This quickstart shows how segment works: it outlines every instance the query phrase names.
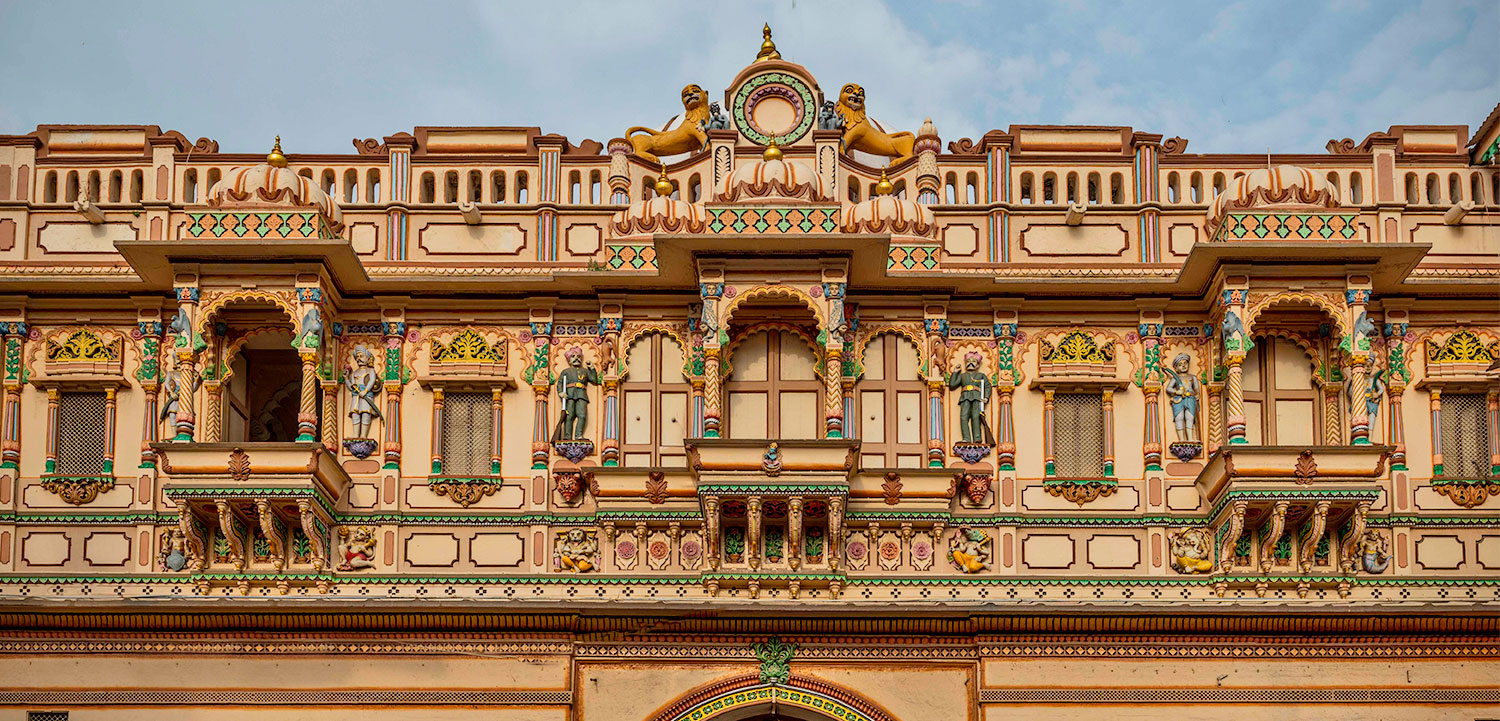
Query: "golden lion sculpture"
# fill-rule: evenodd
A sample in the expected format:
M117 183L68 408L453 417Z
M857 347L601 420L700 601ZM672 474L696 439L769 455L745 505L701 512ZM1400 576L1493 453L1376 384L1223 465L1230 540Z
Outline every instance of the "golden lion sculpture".
M671 130L659 130L638 126L628 128L626 134L635 154L648 161L655 163L661 163L660 156L668 156L699 150L707 144L707 137L704 127L710 117L709 104L706 94L698 84L688 84L680 93L685 112L681 123Z
M892 158L890 165L898 164L912 156L916 138L911 132L885 133L867 118L865 107L865 92L861 85L850 83L842 87L836 110L842 122L843 131L842 144L845 153L857 150L871 154Z

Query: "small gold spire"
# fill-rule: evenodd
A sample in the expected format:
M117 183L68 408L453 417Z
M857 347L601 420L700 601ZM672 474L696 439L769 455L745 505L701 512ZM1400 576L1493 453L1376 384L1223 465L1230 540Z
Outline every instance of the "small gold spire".
M781 56L772 39L772 32L768 23L763 26L763 42L760 50L756 58L757 61L771 60L780 60Z
M667 177L664 164L661 169L659 177L656 182L654 188L658 197L666 198L670 197L674 190L673 185Z
M889 181L886 168L882 168L882 175L875 187L875 195L882 196L891 195L894 191L894 185Z
M780 161L783 157L783 153L773 139L766 147L763 154L763 161Z
M278 134L275 139L274 147L266 157L266 162L273 167L280 168L286 168L288 164L288 160L283 153L280 144L280 137Z

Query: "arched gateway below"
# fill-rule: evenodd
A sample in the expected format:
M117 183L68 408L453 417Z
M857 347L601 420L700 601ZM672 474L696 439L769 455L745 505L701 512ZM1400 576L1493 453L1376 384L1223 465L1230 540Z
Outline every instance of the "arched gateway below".
M764 683L756 674L734 677L703 686L688 693L662 710L648 717L647 721L777 721L784 719L802 721L900 721L883 709L846 688L810 677L793 674L784 684Z

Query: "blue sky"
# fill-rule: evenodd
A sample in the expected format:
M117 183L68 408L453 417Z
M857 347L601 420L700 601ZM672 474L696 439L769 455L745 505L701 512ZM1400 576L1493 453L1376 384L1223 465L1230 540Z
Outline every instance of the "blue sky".
M26 133L40 123L141 123L214 138L225 152L261 152L279 132L288 152L351 152L351 138L389 135L419 125L535 125L570 137L608 140L632 125L662 125L679 109L678 92L685 83L698 82L716 98L759 48L761 23L770 21L783 57L807 66L830 96L846 81L865 85L871 113L889 127L914 130L929 115L945 141L1015 124L1118 124L1189 139L1189 152L1321 152L1328 138L1361 137L1394 124L1467 124L1473 130L1500 98L1500 3L1494 0L1143 2L792 2L466 2L14 2L0 2L0 133Z

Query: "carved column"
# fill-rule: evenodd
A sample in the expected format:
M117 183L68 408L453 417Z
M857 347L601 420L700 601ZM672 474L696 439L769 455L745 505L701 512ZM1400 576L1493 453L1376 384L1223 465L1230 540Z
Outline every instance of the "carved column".
M1242 378L1243 363L1247 354L1254 346L1250 327L1251 319L1246 318L1246 303L1248 292L1248 277L1234 276L1225 280L1226 288L1222 291L1220 302L1222 309L1220 331L1227 376L1224 393L1224 402L1226 413L1227 444L1247 444Z
M628 349L620 348L620 336L623 326L621 302L611 299L601 304L599 326L602 350L608 358L616 359L609 365L600 369L602 384L604 413L602 422L603 436L600 452L601 463L605 466L618 466L620 462L620 440L621 432L620 409L620 354ZM690 352L690 348L683 348L684 353Z
M630 181L629 174L629 156L633 149L629 142L622 139L618 139L610 142L608 149L610 160L610 172L608 180L610 188L610 203L622 205L630 203L629 190Z
M758 570L761 564L762 538L762 499L757 496L752 496L747 499L747 533L745 553L750 570Z
M502 472L503 424L503 387L494 387L491 391L492 398L491 405L491 440L490 474L499 476Z
M1102 392L1103 440L1103 469L1105 477L1113 477L1115 452L1114 443L1114 410L1113 401L1114 389L1106 388Z
M1486 420L1488 431L1490 463L1491 463L1491 476L1500 476L1500 391L1493 388L1487 392L1487 407Z
M948 370L946 361L940 362L939 356L946 359L948 324L945 301L941 299L928 299L924 304L924 329L928 355L928 360L925 379L928 393L928 467L941 468L945 466L948 451L945 436L946 425L944 392L946 385Z
M1049 477L1056 476L1056 466L1053 437L1055 396L1055 388L1043 388L1043 441L1044 475Z
M227 371L225 339L227 328L219 327L208 340L208 345L203 355L203 372L204 409L201 415L200 434L202 442L218 442L222 440L223 413L223 387L224 375Z
M1015 366L1014 349L1018 325L1018 315L1013 304L995 307L993 329L996 345L997 371L997 423L996 436L999 470L1014 470L1016 449L1014 432L1013 405L1014 388L1021 380L1020 370Z
M713 496L703 498L706 553L706 564L709 571L714 572L719 569L721 562L720 523L719 510L720 506L719 499Z
M47 403L47 430L45 452L45 472L49 474L55 473L57 463L56 458L57 452L56 443L59 403L59 389L55 387L47 387L45 391Z
M1138 327L1138 334L1142 343L1143 359L1139 380L1144 396L1145 415L1142 452L1145 471L1161 471L1163 455L1163 432L1161 414L1162 368L1164 364L1162 356L1162 324L1160 311L1149 311L1152 317L1147 319L1145 311Z
M799 497L788 498L788 511L787 548L785 554L791 569L796 570L800 568L803 550L802 544L803 530L803 499Z
M1226 411L1227 441L1230 445L1247 443L1242 382L1243 363L1246 356L1230 354L1224 358L1228 376L1224 385L1224 406Z
M1352 330L1349 337L1344 340L1349 360L1350 376L1348 381L1353 389L1349 410L1349 442L1353 445L1370 445L1370 422L1365 401L1367 390L1367 369L1370 363L1371 342L1370 337L1373 327L1368 332L1360 328L1369 324L1366 308L1371 295L1370 280L1367 276L1348 276L1347 283L1351 286L1345 292L1347 313Z
M1260 547L1260 559L1259 566L1262 574L1269 573L1274 563L1274 550L1285 529L1285 522L1289 505L1289 501L1277 501L1274 507L1271 518L1266 527L1266 534L1262 539Z
M523 379L531 385L535 404L535 413L532 448L532 469L537 470L547 469L550 456L549 434L551 421L548 404L553 376L551 368L552 335L553 331L552 299L534 302L529 309L530 317L529 331L532 338L533 348L529 367L523 373Z
M1404 437L1402 406L1404 392L1412 377L1406 359L1406 335L1409 329L1407 310L1391 308L1391 301L1386 301L1386 322L1383 327L1386 343L1387 358L1386 389L1389 402L1389 413L1386 423L1386 442L1394 447L1391 458L1391 471L1407 471L1407 461Z
M164 324L158 319L138 320L138 331L141 341L141 365L134 374L141 387L143 402L142 437L140 468L156 468L156 454L151 445L159 440L159 393L161 378L161 338Z
M193 442L196 424L194 413L198 383L197 355L199 351L198 344L201 340L198 330L198 307L200 292L198 288L179 286L175 290L179 304L179 312L184 314L188 328L178 332L174 340L176 362L174 368L177 397L177 406L174 442Z
M721 345L725 335L719 324L723 322L719 315L719 301L725 290L722 271L715 269L700 270L700 297L702 302L699 322L703 335L705 360L703 377L704 387L704 437L714 438L720 437L722 412Z
M1432 473L1435 478L1444 475L1444 467L1441 437L1441 389L1432 386L1429 390L1430 398L1429 402L1430 410L1430 434L1432 445Z
M927 118L919 129L915 142L914 151L917 155L917 176L916 180L917 202L923 204L934 204L940 202L939 195L940 178L937 162L937 156L941 148L940 140L937 131L930 118Z
M384 402L384 416L382 420L384 461L383 468L389 470L399 470L402 449L401 430L401 401L405 377L402 355L407 328L401 309L382 309L383 316L382 331L385 341L383 378Z
M828 521L829 529L826 540L826 555L831 571L837 571L841 561L844 513L844 498L833 497L828 499Z
M0 324L0 332L3 336L4 351L3 400L3 410L0 414L0 468L18 472L20 456L20 414L21 390L24 383L23 358L23 347L29 331L28 323L20 321L11 321Z
M1341 386L1331 381L1325 383L1320 387L1323 398L1323 418L1324 422L1323 435L1323 442L1327 445L1343 445L1344 425L1341 421L1340 404L1339 398Z
M843 423L842 364L843 350L841 346L836 347L831 344L825 347L824 396L825 437L831 439L839 439L843 437Z
M328 380L320 381L322 393L322 409L323 417L327 419L321 426L322 444L331 453L337 453L339 447L340 417L338 410L338 399L340 386L339 382Z
M444 471L441 450L443 441L442 437L444 424L443 420L444 410L444 389L440 386L435 386L432 390L433 399L432 412L430 467L432 475L441 475Z
M115 463L116 449L117 407L117 387L112 386L105 388L105 444L102 455L104 475L113 475Z
M302 369L298 419L298 442L313 442L317 441L318 422L317 405L318 399L317 354L316 350L301 350L299 353Z

